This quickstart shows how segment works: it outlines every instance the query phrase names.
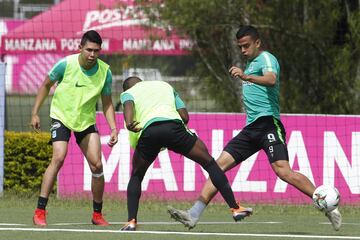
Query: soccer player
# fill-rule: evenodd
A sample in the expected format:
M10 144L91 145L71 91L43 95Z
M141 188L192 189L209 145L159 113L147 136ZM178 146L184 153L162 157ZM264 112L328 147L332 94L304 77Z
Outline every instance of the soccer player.
M226 177L209 153L204 143L194 134L185 127L189 120L189 116L184 103L176 92L168 83L160 81L143 81L137 77L129 77L124 81L123 86L124 91L121 95L120 99L124 109L124 119L130 135L130 144L135 150L132 161L132 168L131 177L128 184L127 191L128 223L120 230L131 231L136 231L137 215L141 193L141 183L148 168L153 162L162 148L168 148L168 149L185 156L199 164L208 172L211 179L231 209L234 219L237 220L242 208L237 205L232 190Z
M68 147L68 142L72 130L74 133L76 141L87 160L92 173L92 183L93 207L92 224L104 226L109 225L101 213L102 209L104 186L103 166L101 160L101 148L100 139L96 125L96 104L100 97L102 101L104 114L111 130L110 140L107 144L111 147L117 143L118 139L118 132L116 128L115 113L111 96L111 91L112 75L108 64L98 59L101 48L102 40L100 35L95 31L92 30L85 33L82 37L79 47L80 53L68 56L59 61L48 74L41 86L37 95L32 111L31 126L36 131L40 131L40 119L38 115L40 107L47 96L52 86L57 82L57 86L51 103L50 116L52 120L52 124L50 130L53 149L52 159L44 174L37 206L33 218L34 225L46 226L46 207L49 195L53 187L57 175L64 162Z
M258 30L252 26L242 26L236 34L237 44L241 53L248 61L245 70L233 65L229 70L231 77L242 79L243 100L247 116L246 125L239 134L232 139L225 147L223 151L217 160L218 165L225 172L231 169L261 149L265 151L273 170L279 178L293 186L306 195L311 198L314 192L315 187L307 177L302 174L291 169L288 160L288 153L285 141L285 130L280 120L279 103L279 95L280 79L279 81L280 67L278 61L271 53L262 50ZM168 212L174 219L183 223L186 227L191 228L195 227L200 217L208 204L217 192L209 178L203 188L199 198L189 210L185 211L169 207ZM342 218L340 212L336 209L326 214L336 231L340 229ZM244 218L251 213L250 209L244 212Z

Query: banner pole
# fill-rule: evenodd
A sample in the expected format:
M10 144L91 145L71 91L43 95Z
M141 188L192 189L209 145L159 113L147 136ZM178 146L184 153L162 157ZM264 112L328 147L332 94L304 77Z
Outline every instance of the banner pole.
M4 139L5 119L5 78L6 64L2 62L0 62L0 196L4 195L3 194L4 176Z

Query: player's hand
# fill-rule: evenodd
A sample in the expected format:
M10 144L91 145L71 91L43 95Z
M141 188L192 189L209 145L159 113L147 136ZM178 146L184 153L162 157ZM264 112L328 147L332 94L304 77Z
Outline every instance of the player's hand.
M110 139L108 143L107 143L109 147L113 147L118 141L118 132L116 128L114 128L113 130L112 128Z
M138 127L139 122L135 121L132 122L128 124L126 124L127 129L130 131L134 132L138 132L142 130L142 128Z
M38 133L40 130L40 119L38 115L36 114L32 115L32 116L30 125L34 131Z
M246 80L247 75L244 74L243 70L235 66L232 66L229 70L229 72L231 76L236 78L237 77L242 78L240 79Z

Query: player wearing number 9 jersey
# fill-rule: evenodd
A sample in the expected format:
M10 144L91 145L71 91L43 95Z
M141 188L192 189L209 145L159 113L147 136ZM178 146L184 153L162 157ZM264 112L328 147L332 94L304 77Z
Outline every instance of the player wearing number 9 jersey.
M232 139L225 147L217 161L218 164L223 171L227 171L244 161L259 150L263 149L266 153L273 170L280 179L292 185L307 196L311 198L316 188L307 177L302 174L291 169L288 161L289 157L285 140L285 130L280 120L279 94L280 84L280 67L276 57L266 51L262 51L261 42L257 29L251 26L242 26L236 34L237 44L241 53L247 60L245 70L236 66L230 67L229 72L232 77L242 80L243 102L245 106L246 116L246 125L239 134ZM193 228L196 224L207 205L216 194L218 192L209 179L208 180L202 190L201 194L191 209L184 211L170 207L168 211L172 217L181 222L189 228ZM336 212L328 213L327 216L331 222L335 230L339 229L341 225L341 214L336 209ZM248 216L252 213L252 208L241 208L244 210L239 214L238 219L244 218Z

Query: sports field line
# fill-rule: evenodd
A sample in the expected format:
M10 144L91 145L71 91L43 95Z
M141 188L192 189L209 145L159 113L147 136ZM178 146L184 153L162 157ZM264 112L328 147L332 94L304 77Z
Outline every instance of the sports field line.
M44 232L72 232L95 233L106 233L129 234L142 234L165 235L181 235L204 236L231 236L238 237L236 236L257 237L263 237L270 238L268 237L281 238L297 238L318 239L360 239L360 236L332 236L310 235L305 235L283 234L264 234L230 233L225 233L207 232L209 233L201 232L180 232L158 231L131 231L109 230L100 230L78 229L63 229L41 228L4 228L0 227L0 231L21 231Z
M242 222L241 223L230 221L232 222L221 222L213 221L211 222L198 222L197 225L231 225L242 224L240 225L249 224L282 224L282 222L273 222L269 221L265 222L248 222L250 221ZM63 223L51 223L47 225L50 226L65 226L84 225L92 225L92 223L88 222L65 222ZM139 225L180 225L183 223L172 221L174 222L162 222L158 221L160 222L138 222ZM0 223L0 227L3 226L22 226L24 227L29 226L33 226L33 224L29 225L29 224L7 223ZM127 222L108 222L112 225L119 225L121 226ZM343 222L342 225L345 225L360 226L360 223L349 223ZM319 222L320 225L331 225L331 223L329 222Z
M181 225L182 223L173 221L175 222L138 222L138 225ZM223 225L236 224L240 224L237 222L231 221L233 222L198 222L197 225ZM86 223L85 222L77 223L72 223L68 222L70 223L61 223L47 224L50 226L62 226L81 225L92 225L90 222ZM280 224L283 222L241 222L241 224ZM122 225L126 223L127 222L108 222L112 225ZM1 222L0 225L1 227Z
M27 226L27 224L23 224L9 223L0 223L0 226Z

